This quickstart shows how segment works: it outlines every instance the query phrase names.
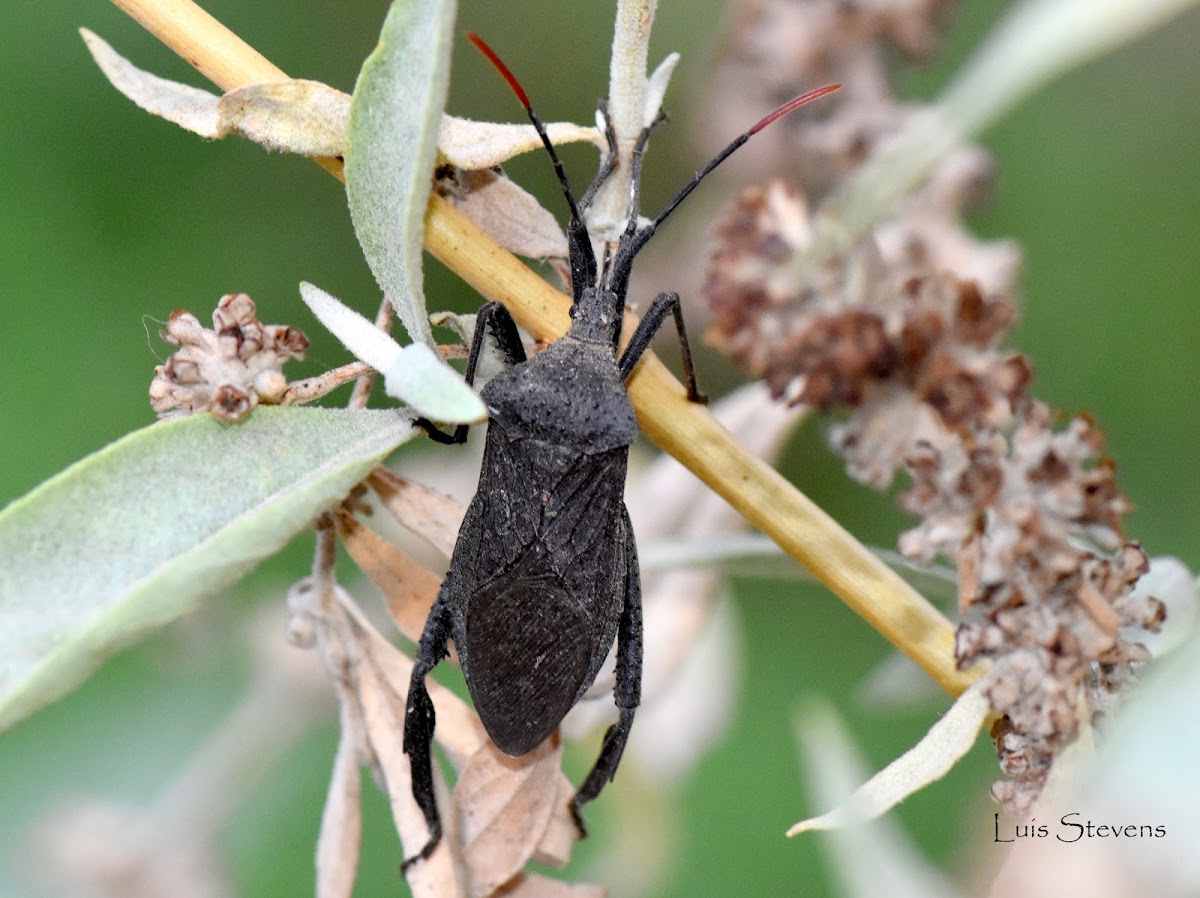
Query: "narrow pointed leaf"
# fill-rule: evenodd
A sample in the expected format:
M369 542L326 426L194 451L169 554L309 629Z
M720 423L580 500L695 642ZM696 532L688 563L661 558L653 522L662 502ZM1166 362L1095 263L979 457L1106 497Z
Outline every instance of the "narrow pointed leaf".
M543 150L541 139L531 124L485 122L444 115L440 121L438 139L438 149L449 163L465 170L481 170L493 168L520 154ZM575 142L589 142L603 151L606 147L605 137L598 128L581 126L568 122L553 122L546 125L548 135L555 146Z
M88 29L79 30L93 58L105 76L115 88L145 111L173 122L188 130L213 140L219 136L218 96L195 87L161 78L138 68L119 54L106 42Z
M172 620L204 596L233 583L278 550L365 477L383 457L414 434L409 422L394 412L263 407L238 426L224 427L206 414L160 423L136 432L72 466L0 512L0 722L2 729L71 689L120 646Z
M482 401L459 374L442 360L436 352L424 343L415 343L405 347L390 369L385 371L385 390L388 395L401 400L427 418L450 423L474 423L482 421L487 417L487 411Z
M363 65L351 102L349 144L345 171L351 217L364 254L377 281L414 340L433 345L424 305L421 263L425 213L436 155L436 143L447 91L455 4L450 0L395 0L388 13L376 48Z
M311 156L339 156L346 151L350 96L315 80L291 80L247 85L219 96L192 86L162 78L140 69L119 54L106 42L88 29L79 31L99 68L114 87L142 109L176 124L207 139L219 139L235 132L271 150Z
M460 375L425 344L419 343L403 347L370 321L329 294L308 283L301 283L300 290L302 298L319 320L356 356L385 375L385 389L388 395L401 400L422 415L433 420L454 423L473 423L486 419L487 411L481 400Z
M787 835L792 836L811 830L826 830L875 819L912 794L944 776L973 745L991 709L980 683L976 683L961 694L948 711L930 729L918 744L859 787L845 804L825 814L799 822L788 830Z

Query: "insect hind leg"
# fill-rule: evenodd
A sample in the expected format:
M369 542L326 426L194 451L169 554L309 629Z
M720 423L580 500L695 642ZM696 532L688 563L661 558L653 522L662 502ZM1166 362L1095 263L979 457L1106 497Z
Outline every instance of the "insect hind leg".
M639 570L632 528L627 511L622 509L624 513L626 576L625 594L617 635L616 681L614 699L619 712L619 720L606 731L600 753L591 771L570 802L569 808L580 837L586 837L587 833L580 807L596 798L614 776L621 760L631 729L636 709L640 702L643 655L643 624Z
M630 376L668 315L673 315L679 340L689 401L707 405L708 397L698 389L687 335L678 293L666 292L657 296L638 325L619 363L620 376L623 381Z
M469 350L465 376L467 383L473 387L479 358L483 348L486 333L490 331L495 338L509 366L522 363L527 359L515 321L506 307L494 301L484 305L478 312L471 346ZM435 442L446 445L462 444L466 441L469 425L461 423L452 434L446 434L427 418L419 417L414 420L414 424L422 429Z
M431 748L436 719L434 707L426 686L425 677L446 654L450 634L450 616L440 594L431 612L419 643L409 687L404 724L403 751L409 755L413 795L425 819L430 838L418 853L404 860L401 865L402 873L419 860L428 859L442 839L442 825L437 806L434 787Z

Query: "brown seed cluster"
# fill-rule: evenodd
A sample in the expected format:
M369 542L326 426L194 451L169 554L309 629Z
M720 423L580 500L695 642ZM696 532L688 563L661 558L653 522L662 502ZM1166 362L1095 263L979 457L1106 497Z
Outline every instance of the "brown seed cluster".
M1030 810L1057 755L1077 737L1079 722L1099 716L1148 655L1142 645L1122 638L1121 627L1159 630L1165 613L1161 601L1130 595L1149 563L1138 544L1125 543L1120 522L1131 506L1117 487L1113 463L1101 457L1103 435L1086 415L1067 421L1028 395L1033 368L1024 356L1001 347L1018 317L1013 295L1020 255L1009 241L978 241L962 226L962 210L985 196L992 177L992 163L980 149L966 148L949 156L891 218L842 256L819 255L807 195L820 195L907 114L890 97L879 53L885 38L915 51L932 46L938 2L748 2L725 69L784 79L765 104L806 84L836 79L846 83L827 122L800 121L792 160L807 169L800 188L778 181L744 192L719 224L704 290L714 316L706 337L785 401L845 413L830 429L830 440L854 478L886 489L900 472L912 480L899 502L922 522L899 538L902 553L917 561L950 558L958 567L960 616L955 659L962 668L990 660L985 689L993 710L1004 716L993 732L1006 781L995 784L992 795L1019 818ZM899 31L901 9L915 13L911 32ZM814 34L831 39L821 53Z
M759 166L761 176L779 169L767 160L787 159L787 175L797 178L810 195L821 196L864 160L883 137L893 132L916 107L898 102L892 92L889 71L896 56L919 60L931 57L937 49L952 0L736 0L724 54L704 103L706 138L714 144L802 90L824 83L842 83L840 93L792 116L748 146L738 165L744 172Z
M225 424L243 420L259 402L273 404L281 401L288 385L281 366L290 358L302 358L309 345L307 337L297 329L281 325L263 325L258 320L254 303L247 294L228 294L221 298L213 315L213 329L206 328L191 314L182 310L173 311L161 336L166 341L180 347L163 365L156 366L149 393L152 407L161 419L208 411Z
M983 294L979 280L961 278L944 263L937 232L920 237L915 225L907 240L894 240L890 251L871 239L846 257L816 266L805 257L813 239L806 205L797 189L778 181L745 192L719 226L705 290L715 317L706 337L753 375L764 377L776 397L825 409L848 404L859 411L833 433L834 444L846 455L855 477L885 487L904 462L907 446L936 433L939 426L957 430L1006 421L1032 376L1025 358L996 348L1016 320L1015 304L1001 293ZM1011 278L1016 264L993 269L992 280ZM900 446L895 446L897 424L908 433ZM897 421L896 402L909 405ZM963 253L957 244L952 251L956 259Z

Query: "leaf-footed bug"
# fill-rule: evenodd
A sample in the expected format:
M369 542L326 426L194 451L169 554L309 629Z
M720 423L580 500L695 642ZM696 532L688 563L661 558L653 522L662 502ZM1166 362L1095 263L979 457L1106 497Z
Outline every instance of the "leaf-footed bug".
M478 489L465 515L446 576L421 635L410 684L404 730L404 751L410 756L413 794L430 830L428 843L402 867L429 856L441 840L442 829L433 786L431 745L436 719L424 678L445 655L452 637L472 700L492 742L510 757L525 755L547 739L594 680L615 639L617 644L615 702L620 718L605 734L598 760L570 802L570 810L581 835L587 835L579 808L596 797L616 773L640 697L643 634L637 552L623 496L629 448L639 434L635 414L624 385L668 314L676 321L689 400L707 401L697 389L678 293L657 295L619 358L618 349L632 262L657 228L712 170L762 128L800 106L837 89L837 84L819 88L785 103L722 149L649 223L639 225L639 179L648 137L662 116L640 133L631 156L630 208L626 227L598 266L583 213L618 164L616 136L601 103L609 150L587 191L577 201L555 149L520 83L490 47L472 33L469 38L495 65L519 99L551 159L571 216L567 228L573 295L570 332L542 352L527 360L514 320L503 306L492 301L480 309L466 370L471 383L486 333L491 331L511 366L483 388L489 423ZM466 440L466 424L448 436L427 421L419 422L434 440L448 444Z

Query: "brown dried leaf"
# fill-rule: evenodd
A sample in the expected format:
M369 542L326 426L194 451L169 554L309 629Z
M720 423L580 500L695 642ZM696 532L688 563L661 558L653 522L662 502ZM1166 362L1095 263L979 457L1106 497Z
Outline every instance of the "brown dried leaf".
M481 122L444 115L441 122L437 148L449 163L462 169L475 170L492 168L517 155L542 148L542 143L532 125ZM579 126L569 122L549 123L546 128L552 143L556 145L573 142L589 142L602 149L606 148L605 138L596 128Z
M361 824L361 797L355 734L348 727L347 712L343 707L343 722L332 775L322 816L321 828L316 851L316 898L350 898L353 893L360 848Z
M501 173L486 169L461 171L457 173L458 187L448 193L449 201L506 249L521 256L538 259L568 256L567 239L553 214L547 210L529 193Z
M449 497L417 484L404 480L383 467L377 467L368 479L369 484L379 496L384 505L400 524L425 540L449 558L452 554L465 509Z
M342 156L346 150L351 96L319 82L306 80L291 80L285 82L254 84L228 92L218 102L218 125L221 136L235 131L270 150L288 152L309 156Z
M546 829L533 854L533 858L536 862L553 867L563 867L569 861L573 848L579 837L577 828L569 810L569 803L576 791L573 783L560 771L558 775L557 797L552 804L552 814Z
M408 758L403 751L404 698L395 692L372 663L360 663L356 668L356 691L361 704L368 737L384 773L385 781L381 785L386 791L396 827L407 855L411 856L423 847L428 837L423 816L412 795L411 776ZM407 874L414 893L442 896L463 895L464 891L459 882L451 850L455 838L448 832L431 856L410 868Z
M431 679L426 684L437 715L436 739L457 769L462 769L486 741L486 734L478 717L466 702L444 686ZM355 606L344 603L344 610L365 642L371 662L401 701L405 701L414 662L380 635Z
M440 586L440 578L418 564L387 540L349 514L338 514L337 519L338 532L344 544L358 566L382 591L387 601L389 612L402 633L414 642L419 641L423 628Z
M81 29L81 33L98 66L113 86L145 111L173 122L207 139L219 139L234 131L270 149L312 156L339 156L345 152L350 96L318 82L299 80L251 85L232 91L221 97L188 85L160 78L133 65L99 37L87 29Z
M461 773L454 792L462 829L464 857L471 874L471 894L477 898L490 895L520 871L533 855L549 825L560 798L561 743L551 739L523 758L509 758L489 742L475 754Z

